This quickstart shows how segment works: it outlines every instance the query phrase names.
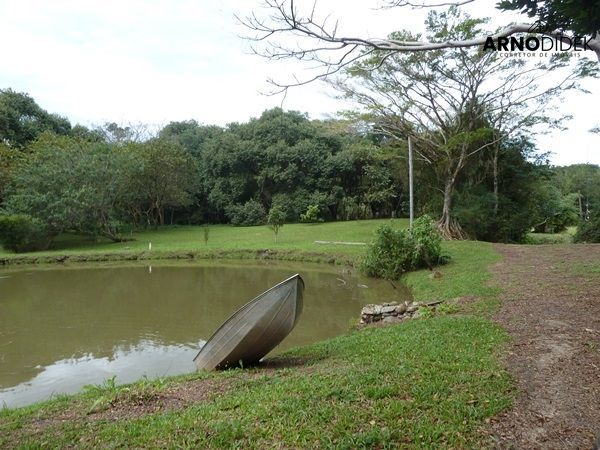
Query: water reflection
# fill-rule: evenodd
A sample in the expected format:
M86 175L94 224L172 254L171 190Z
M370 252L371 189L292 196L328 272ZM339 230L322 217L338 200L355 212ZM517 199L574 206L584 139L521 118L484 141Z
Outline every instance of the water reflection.
M42 398L46 399L56 394L75 393L82 389L85 385L97 384L116 375L118 383L130 383L143 377L154 378L191 372L195 369L192 360L203 342L191 346L181 345L157 345L151 341L144 341L135 346L126 347L117 347L111 357L96 357L91 353L78 358L63 359L45 367L38 366L34 369L41 371L30 380L11 388L0 391L0 396L2 403L8 406L16 406L30 404Z
M98 384L116 374L119 383L130 382L144 375L151 377L189 372L194 369L192 359L203 341L234 311L253 297L296 272L300 272L306 283L304 311L296 328L275 351L324 339L343 333L365 303L404 298L408 293L376 280L365 280L344 269L310 265L203 264L155 265L147 266L72 268L0 272L0 405L17 406L48 398L50 394L75 392L86 384ZM369 288L358 288L362 283Z

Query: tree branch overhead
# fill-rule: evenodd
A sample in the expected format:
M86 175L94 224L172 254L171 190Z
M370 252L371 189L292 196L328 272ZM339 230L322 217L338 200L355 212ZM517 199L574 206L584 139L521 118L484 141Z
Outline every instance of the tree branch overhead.
M560 41L566 41L570 38L560 31L542 31L537 26L526 23L519 23L508 25L492 35L485 35L465 40L425 41L409 39L373 38L339 35L339 21L331 22L330 15L320 19L317 14L317 4L315 0L310 11L303 15L293 0L265 0L265 9L270 12L263 18L254 13L246 18L237 18L253 35L245 38L263 45L260 49L254 47L254 53L270 59L295 59L315 62L328 69L305 81L286 83L274 83L279 90L320 79L324 79L368 55L370 50L398 53L416 52L484 46L489 37L495 39L523 34L535 34L547 36ZM473 2L473 0L442 1L436 2L400 0L390 0L384 8L406 7L419 8L433 8L447 6L458 6ZM600 39L589 37L587 41L588 47L592 49L600 62Z

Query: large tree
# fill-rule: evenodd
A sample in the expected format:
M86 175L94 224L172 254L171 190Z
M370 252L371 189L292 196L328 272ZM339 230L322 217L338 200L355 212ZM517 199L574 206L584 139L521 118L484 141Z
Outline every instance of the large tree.
M13 171L10 182L6 190L4 213L13 214L24 214L42 222L51 237L67 231L96 236L103 236L115 241L122 240L119 233L120 215L119 205L121 198L127 190L128 176L125 161L106 144L58 136L51 134L42 134L31 146L31 152L23 158Z
M497 178L498 153L503 140L520 131L535 132L535 124L554 125L561 117L550 118L540 112L543 106L564 89L577 87L573 79L588 74L585 70L577 72L567 70L568 62L559 57L547 63L527 64L520 60L501 58L496 54L473 48L456 49L451 59L442 49L425 53L393 54L380 51L372 52L369 57L349 67L346 76L335 85L348 96L364 106L376 129L396 139L412 137L418 157L429 164L440 184L438 188L443 197L439 227L445 238L461 237L462 233L453 213L453 197L463 169L484 149L495 147L494 169L496 208L498 203ZM482 33L484 21L469 18L455 8L443 13L431 12L427 22L428 37L444 40L455 39L467 40ZM560 82L550 85L538 82L550 70L558 74L563 68L566 72ZM393 34L394 39L412 39L408 32Z
M50 114L39 106L28 94L15 92L11 89L0 89L0 142L12 147L19 148L23 148L36 139L39 135L45 131L50 131L60 135L68 135L71 130L71 123L65 118L54 114Z
M140 143L130 142L123 147L117 146L115 152L124 156L128 169L128 191L122 195L122 200L130 215L131 219L135 224L154 225L165 225L167 209L174 210L191 204L193 200L193 194L196 190L198 172L196 162L189 153L178 143L172 140L160 139L153 139L146 142Z

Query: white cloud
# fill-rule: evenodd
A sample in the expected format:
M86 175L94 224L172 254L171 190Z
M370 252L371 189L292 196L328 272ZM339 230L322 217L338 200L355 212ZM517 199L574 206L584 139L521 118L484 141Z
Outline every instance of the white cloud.
M236 35L244 32L233 17L234 13L244 16L261 5L259 0L244 2L228 0L219 3L199 0L132 0L128 1L22 0L18 2L0 0L0 41L4 43L0 64L0 87L27 92L47 110L65 115L74 122L99 123L110 120L163 124L173 120L193 118L204 123L223 124L234 121L243 121L281 103L281 97L267 97L258 92L268 90L267 77L281 78L306 70L304 66L290 63L276 64L248 54L248 45ZM322 0L317 4L321 11L340 18L340 30L347 33L381 37L396 29L407 28L417 32L422 30L424 13L405 10L384 11L373 8L380 3L359 1ZM591 97L569 96L562 106L577 117L566 131L538 139L541 149L555 152L554 162L563 164L584 161L600 163L600 136L586 132L595 124ZM334 99L323 84L315 84L291 90L285 100L284 107L308 112L313 117L322 117L341 109L346 105ZM493 14L495 26L510 20L515 16L494 10L495 0L480 0L471 8L474 15ZM597 96L599 89L596 83L590 87Z

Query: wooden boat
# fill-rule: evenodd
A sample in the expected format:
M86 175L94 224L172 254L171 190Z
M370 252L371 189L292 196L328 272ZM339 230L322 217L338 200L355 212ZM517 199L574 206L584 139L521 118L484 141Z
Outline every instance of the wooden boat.
M205 344L194 359L199 369L212 370L241 365L246 366L257 362L282 341L293 329L302 311L304 283L300 275L296 274L271 288L258 296L243 306L221 325Z

